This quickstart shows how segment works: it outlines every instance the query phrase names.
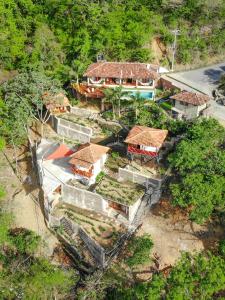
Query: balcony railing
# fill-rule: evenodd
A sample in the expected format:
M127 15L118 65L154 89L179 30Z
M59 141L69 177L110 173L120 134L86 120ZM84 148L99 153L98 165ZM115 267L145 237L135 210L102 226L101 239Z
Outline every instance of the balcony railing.
M91 178L93 175L92 170L88 171L84 171L79 169L74 166L73 168L72 166L72 171L75 175L76 174L80 175L84 177Z
M139 149L135 147L129 145L128 148L128 152L141 155L145 155L153 157L156 157L158 154L158 152L147 151L145 150Z

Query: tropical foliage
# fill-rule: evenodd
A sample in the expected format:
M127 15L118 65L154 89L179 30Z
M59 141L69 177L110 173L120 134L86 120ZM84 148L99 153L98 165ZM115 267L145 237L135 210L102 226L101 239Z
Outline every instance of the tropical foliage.
M182 257L172 269L168 277L164 277L160 274L155 274L150 282L136 284L131 287L126 287L122 286L110 292L107 298L111 300L118 299L122 299L126 300L130 299L139 300L160 300L164 299L169 300L191 299L202 300L220 299L219 295L222 294L225 287L225 260L221 256L217 256L210 253L204 254L191 255L185 252Z
M55 1L49 0L40 2L33 0L9 0L0 2L0 14L1 20L0 29L1 33L0 44L0 65L6 69L29 69L43 71L48 75L54 75L63 80L82 74L84 70L90 62L95 60L98 53L104 53L106 60L140 61L149 61L153 56L151 45L153 38L159 38L169 48L174 39L171 30L179 28L177 59L182 63L196 62L214 55L224 53L225 30L223 24L225 13L225 6L224 1L213 1L193 0L177 1L167 0L153 1L139 0L124 1L110 0L95 1L79 0L75 2L70 0ZM167 58L163 57L162 62L167 63Z
M178 144L174 152L169 159L171 165L174 169L175 175L177 182L170 185L173 196L173 203L182 207L190 209L190 218L200 223L209 218L214 210L221 211L225 210L225 152L223 146L225 138L225 130L215 119L202 119L191 126L187 131L186 137Z

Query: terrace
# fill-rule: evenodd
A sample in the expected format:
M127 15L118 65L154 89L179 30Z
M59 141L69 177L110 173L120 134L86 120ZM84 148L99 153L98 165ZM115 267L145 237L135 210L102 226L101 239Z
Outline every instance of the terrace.
M144 164L140 164L136 162L138 161L133 161L129 164L125 166L125 169L133 172L147 177L150 178L160 179L161 177L160 173L163 173L163 171L153 160Z
M106 175L97 186L96 188L96 192L103 196L106 200L118 203L126 206L130 206L132 205L143 196L145 191L143 187L143 186L140 185L129 181L125 182L126 181L118 181L110 176Z
M106 250L110 250L118 238L120 234L125 232L126 228L116 221L108 217L101 214L83 209L66 204L56 206L54 213L54 216L58 217L62 217L64 216L68 218L75 223L81 226L85 230L87 234L97 242Z
M103 139L108 137L112 135L118 128L118 127L112 130L110 130L103 125L98 123L98 122L99 121L88 118L83 118L78 116L71 113L66 113L68 114L62 114L59 116L58 117L80 125L86 127L91 128L93 131L93 135L92 137L93 139L98 138Z

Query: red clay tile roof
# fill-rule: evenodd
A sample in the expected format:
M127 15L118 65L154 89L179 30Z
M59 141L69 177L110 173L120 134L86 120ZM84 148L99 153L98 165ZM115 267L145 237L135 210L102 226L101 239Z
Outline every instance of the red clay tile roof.
M67 157L74 153L74 151L73 151L66 146L65 144L61 144L56 150L47 157L46 156L45 160L53 160L62 158Z
M125 143L136 145L141 145L159 148L160 147L161 147L168 133L168 131L159 129L151 128L143 126L134 126L130 131L125 141Z
M157 79L159 76L156 71L156 67L157 66L153 65L152 68L150 64L142 63L138 63L116 62L97 62L99 63L94 63L89 66L87 70L84 74L84 76L91 77L116 78L127 79L125 78L140 79Z
M78 165L85 168L89 168L96 162L105 154L110 150L110 148L96 144L88 143L81 145L78 149L71 157L72 157L70 161L69 162L74 165Z
M207 103L210 99L210 97L206 95L200 94L184 91L183 91L179 93L170 97L172 99L187 103L191 104L195 106L203 105L203 104Z

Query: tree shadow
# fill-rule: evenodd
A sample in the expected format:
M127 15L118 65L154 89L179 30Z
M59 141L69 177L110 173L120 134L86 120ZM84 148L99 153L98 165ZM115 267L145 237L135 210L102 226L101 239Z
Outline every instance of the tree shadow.
M204 73L208 78L210 83L215 84L213 85L217 85L220 78L223 73L224 73L222 67L220 67L222 70L214 69L210 68L212 69L208 69L204 71Z

